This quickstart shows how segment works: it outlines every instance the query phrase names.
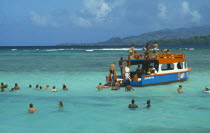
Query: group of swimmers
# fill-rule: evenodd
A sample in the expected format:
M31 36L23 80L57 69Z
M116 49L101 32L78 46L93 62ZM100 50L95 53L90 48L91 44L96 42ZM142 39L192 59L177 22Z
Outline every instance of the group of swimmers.
M46 84L46 87L38 86L40 85L36 84L35 89L38 90L46 89L50 89L48 84L47 86ZM7 88L8 88L8 84L3 85L5 84L3 83L1 83L0 89L1 87L1 92L4 92L6 87ZM16 82L15 85L13 88L12 87L10 91L13 91L21 89L20 88ZM64 91L69 90L65 84L63 84L62 90L66 90ZM53 92L57 92L57 90L55 86L53 86L51 90ZM30 83L29 88L32 88L32 86Z
M33 103L29 104L29 109L27 110L31 113L35 112L36 111L38 110L32 106L34 105L32 104ZM62 100L61 102L60 100L58 104L61 109L63 106Z
M119 90L120 88L120 82L118 81L116 81L114 86L111 86L112 87L111 90ZM95 87L100 91L104 88L109 88L110 86L102 85L100 82L98 86ZM125 88L125 91L134 91L133 87L131 85L127 85Z
M3 83L1 83L1 87L0 88L1 88L1 92L4 92L6 87L7 88L8 88L8 84L3 85L5 84ZM13 91L21 89L20 88L16 82L15 85L13 88L12 87L10 91Z
M135 99L131 100L131 104L128 105L128 108L138 108L138 105L135 104L135 100L133 100ZM150 100L147 100L146 104L147 104L146 108L150 108L151 107Z

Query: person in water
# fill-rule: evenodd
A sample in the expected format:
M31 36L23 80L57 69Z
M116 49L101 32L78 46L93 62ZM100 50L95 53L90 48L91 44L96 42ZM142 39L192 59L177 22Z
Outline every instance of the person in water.
M57 92L57 90L55 86L52 87L54 88L50 91L54 92Z
M147 100L147 108L150 108L151 107L150 100Z
M125 91L129 91L133 90L134 92L134 90L131 85L127 85L125 88Z
M135 104L135 100L131 100L131 104L128 105L128 108L138 108L138 105Z
M32 88L32 85L30 83L29 88Z
M119 61L119 65L121 73L122 76L123 74L123 57L121 57L121 59Z
M63 84L63 88L61 89L65 90L69 90L68 89L65 84Z
M41 86L39 87L40 91L43 87Z
M100 82L98 86L95 87L98 88L99 91L103 89L104 87Z
M206 88L203 90L201 91L210 91L210 89Z
M114 90L119 90L120 88L120 84L117 80L115 83L115 86L111 89Z
M40 88L39 87L38 83L36 86L36 89Z
M1 91L4 92L4 89L5 87L4 83L1 83Z
M49 85L46 85L47 86L42 88L46 89L49 89Z
M58 107L63 107L63 104L61 100L58 104L60 106Z
M182 93L183 92L182 85L179 85L179 88L177 89L178 93Z
M16 90L19 90L20 88L16 82L15 85L14 89Z
M34 112L38 110L34 108L33 109L33 104L29 104L30 109L29 107L28 111L30 112Z

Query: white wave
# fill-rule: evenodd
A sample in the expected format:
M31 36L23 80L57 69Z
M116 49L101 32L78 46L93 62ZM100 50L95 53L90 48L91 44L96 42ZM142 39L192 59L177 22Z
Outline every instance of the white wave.
M19 50L17 49L10 49L13 51Z
M195 50L195 48L189 48L189 50Z
M90 50L86 50L84 51L89 51L90 52L95 50L91 49L88 49Z
M38 50L40 49L35 49Z

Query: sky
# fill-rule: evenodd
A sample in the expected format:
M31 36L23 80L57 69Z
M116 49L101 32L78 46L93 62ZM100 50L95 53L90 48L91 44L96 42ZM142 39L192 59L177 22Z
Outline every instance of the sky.
M209 25L210 21L210 0L0 0L0 46L46 46L64 43L89 43L102 42L114 37L123 37L139 35L143 33L165 29L172 29L185 27Z

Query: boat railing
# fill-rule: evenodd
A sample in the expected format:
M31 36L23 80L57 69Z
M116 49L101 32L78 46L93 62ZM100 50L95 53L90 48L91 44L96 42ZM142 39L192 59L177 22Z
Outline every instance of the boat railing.
M158 54L146 56L142 54L136 54L128 55L128 60L137 59L152 59L165 58L165 59L172 58L176 59L179 58L179 59L182 58L183 58L184 60L185 56L184 54L173 54L169 53L171 54L161 53L159 54Z

